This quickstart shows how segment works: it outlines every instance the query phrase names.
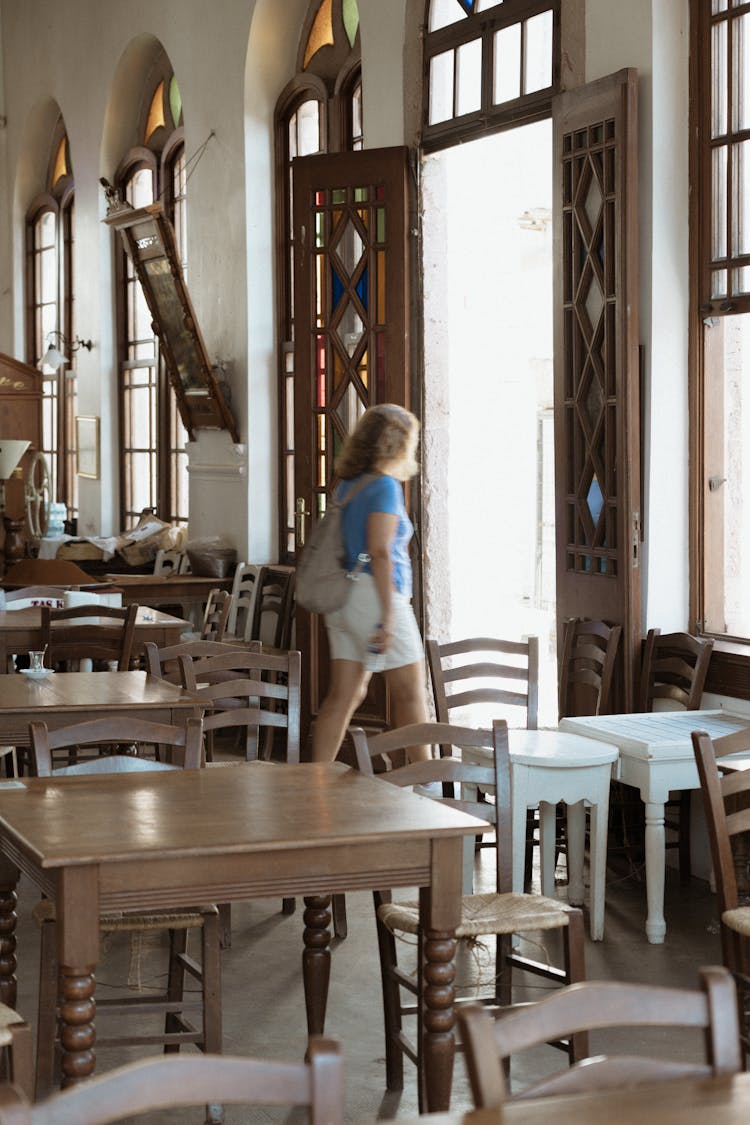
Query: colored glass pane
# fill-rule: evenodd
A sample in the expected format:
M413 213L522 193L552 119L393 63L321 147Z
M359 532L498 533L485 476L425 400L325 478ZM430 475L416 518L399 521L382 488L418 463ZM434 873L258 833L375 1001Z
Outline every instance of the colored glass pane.
M346 373L346 368L342 357L337 346L332 346L333 375L333 383L334 391L338 389L342 380Z
M350 383L336 408L335 412L344 432L348 434L355 428L365 409L364 404L354 385Z
M175 76L173 75L170 81L169 90L169 102L172 119L175 127L179 126L182 113L182 99L178 84Z
M385 243L385 230L386 226L385 221L386 218L385 209L381 207L376 209L376 241L379 243Z
M385 186L382 184L376 185L375 196L378 201L383 201L385 198Z
M317 337L317 361L316 384L316 404L318 408L324 408L326 399L325 385L326 363L326 351L325 336L320 332Z
M319 456L318 460L319 466L318 483L321 488L325 487L327 482L326 459L325 453L326 449L326 422L325 415L321 414L317 418L318 426L318 446Z
M354 46L359 25L359 14L357 0L342 0L342 18L344 26L350 46Z
M365 187L357 187L353 189L353 198L355 202L367 202L369 195L369 188Z
M368 389L369 373L368 351L366 348L363 353L357 368L360 378L365 389Z
M316 305L317 327L325 327L326 319L324 301L325 287L324 278L325 260L323 256L319 255L316 259L316 294L315 292Z
M342 230L336 245L336 250L350 278L353 274L362 256L364 244L356 227L352 220L348 219Z
M324 247L325 243L325 212L317 212L315 217L316 235L316 247L320 249Z
M64 135L60 142L55 158L52 176L52 187L56 186L60 179L69 174L67 159L67 139Z
M345 284L341 279L337 270L334 266L331 270L332 304L332 308L335 310L339 302L346 291Z
M146 143L159 127L165 126L164 107L163 103L164 95L164 81L162 80L158 85L154 93L148 115L144 138Z
M586 501L595 530L599 522L603 505L603 498L600 485L596 476L594 474L589 488Z
M345 309L336 328L337 334L347 353L351 357L354 353L364 333L364 325L358 313L350 302Z
M326 196L327 194L325 190L320 190L315 192L315 202L316 206L324 206L326 202Z
M340 188L342 189L332 189L331 194L331 202L334 204L342 204L346 202L346 189Z
M360 209L356 212L358 216L361 221L363 228L367 231L369 227L369 211L364 209Z
M332 0L322 0L313 22L305 50L303 64L303 69L306 69L312 57L325 45L332 45L334 41L332 18Z
M356 285L356 292L360 300L365 311L367 312L368 308L369 291L368 286L368 280L369 272L367 267L365 267L359 280Z
M385 251L377 251L377 303L376 318L378 324L385 324L385 304L386 274Z
M385 398L385 336L382 331L377 333L376 338L376 380L375 401L383 401Z

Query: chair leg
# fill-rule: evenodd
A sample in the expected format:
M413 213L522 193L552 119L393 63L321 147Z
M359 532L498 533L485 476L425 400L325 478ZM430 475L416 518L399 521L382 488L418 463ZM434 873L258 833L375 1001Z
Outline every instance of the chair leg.
M31 1028L25 1021L21 1021L19 1016L19 1022L8 1027L12 1037L9 1051L9 1065L6 1071L7 1078L22 1092L29 1102L33 1102L34 1094L34 1073Z
M397 965L396 944L395 937L381 921L376 921L382 988L384 1021L386 1068L386 1086L388 1090L403 1090L403 1055L399 1041L402 1030L400 991L398 983L394 975Z
M202 977L203 999L203 1051L212 1054L222 1054L221 964L220 947L220 938L221 920L219 915L206 915L202 931Z
M218 905L219 916L220 948L225 949L231 947L232 939L231 925L232 925L232 903L223 903Z
M296 900L292 896L291 898L287 897L282 899L282 913L286 915L290 915L294 913L296 909Z
M169 930L169 962L166 995L169 1002L177 1002L182 1001L184 993L185 970L182 958L187 949L187 930L183 929ZM168 1012L165 1017L165 1024L164 1029L167 1034L180 1031L181 1022L178 1013ZM164 1044L164 1054L175 1053L179 1051L179 1044Z
M680 795L679 802L679 841L678 848L680 881L684 883L690 880L692 872L691 867L691 790L683 790Z
M35 1096L37 1100L48 1097L56 1086L57 1072L56 1064L57 1054L57 1012L59 991L58 986L58 968L56 950L56 927L53 921L44 921L41 926L41 937L37 1031L37 1044L35 1078Z
M343 940L348 936L348 925L346 909L346 899L344 894L336 894L332 896L332 910L334 934L338 939Z
M577 909L570 911L568 925L563 931L564 949L564 961L566 976L566 985L586 980L585 965L585 938L583 913ZM589 1055L589 1041L588 1032L583 1031L572 1036L568 1048L568 1053L571 1064L581 1060Z

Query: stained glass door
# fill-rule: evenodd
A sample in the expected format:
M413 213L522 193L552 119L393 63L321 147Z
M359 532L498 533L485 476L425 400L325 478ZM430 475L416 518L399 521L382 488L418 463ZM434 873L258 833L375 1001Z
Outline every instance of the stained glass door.
M636 73L629 69L553 99L555 167L554 221L555 237L555 407L558 636L562 636L561 622L570 617L602 619L623 625L623 652L617 702L624 711L630 708L640 652L640 431L637 317L638 299L636 174Z
M312 525L324 514L330 493L336 484L335 462L347 435L368 406L386 401L410 406L408 294L408 150L403 147L300 158L294 161L294 322L295 326L293 428L294 446L295 547L298 554ZM303 655L303 695L307 720L314 718L327 687L328 660L324 626L317 618L297 610L297 644ZM357 719L369 725L387 723L387 700L382 683L376 682Z

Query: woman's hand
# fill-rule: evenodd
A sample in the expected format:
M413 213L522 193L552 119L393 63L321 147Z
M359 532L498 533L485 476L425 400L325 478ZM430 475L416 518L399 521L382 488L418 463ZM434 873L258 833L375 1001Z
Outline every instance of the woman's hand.
M371 634L367 645L372 652L383 653L387 651L392 641L392 634L390 627L387 623L381 623L375 628Z

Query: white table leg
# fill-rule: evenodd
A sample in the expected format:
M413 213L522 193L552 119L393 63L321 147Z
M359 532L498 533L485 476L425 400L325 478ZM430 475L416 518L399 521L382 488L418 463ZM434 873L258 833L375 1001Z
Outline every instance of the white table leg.
M567 848L568 870L568 901L573 905L580 905L584 903L585 896L584 881L585 821L585 803L581 801L567 806Z
M539 803L540 858L541 880L542 895L553 898L555 886L554 878L555 870L556 816L556 805L545 801Z
M604 928L605 887L608 825L608 799L604 798L601 802L594 802L590 809L590 884L590 932L592 940L603 940Z
M666 931L664 911L665 855L664 802L646 802L645 807L645 837L647 900L648 908L646 924L646 934L649 942L653 944L663 944Z

